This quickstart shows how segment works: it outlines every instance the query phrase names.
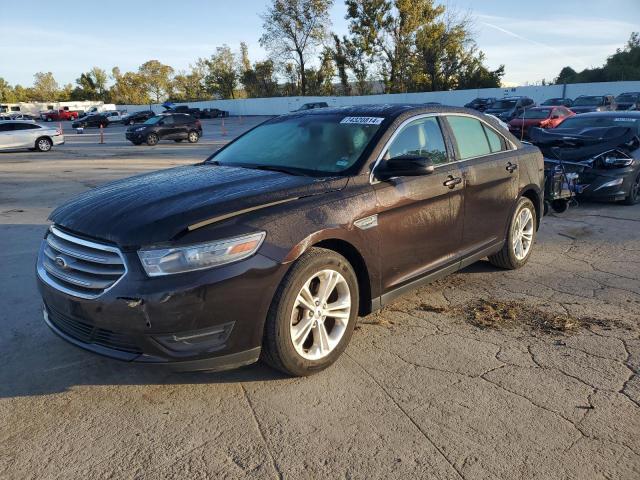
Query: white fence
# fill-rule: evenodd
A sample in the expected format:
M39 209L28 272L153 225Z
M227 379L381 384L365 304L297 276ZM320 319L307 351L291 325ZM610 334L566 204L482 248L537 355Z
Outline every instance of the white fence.
M497 88L399 94L388 94L361 96L301 97L283 97L206 101L181 103L191 107L206 108L216 108L229 111L231 115L274 115L283 114L296 109L304 103L320 101L326 102L331 106L340 106L364 104L439 102L446 105L461 106L477 97L495 97L499 98L507 96L522 95L532 98L536 103L540 103L549 98L560 97L574 98L580 95L601 95L608 94L617 95L623 92L640 91L640 81L629 81L625 82L609 82L538 86L525 86L509 88ZM117 106L131 112L150 109L160 113L164 108L160 105L125 105Z

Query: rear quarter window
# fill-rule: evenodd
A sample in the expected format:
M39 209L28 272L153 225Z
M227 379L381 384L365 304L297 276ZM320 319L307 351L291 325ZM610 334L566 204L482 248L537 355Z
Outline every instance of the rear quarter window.
M459 160L464 160L470 158L486 155L492 152L484 127L480 121L472 117L454 116L447 116L447 120L452 131L457 147Z

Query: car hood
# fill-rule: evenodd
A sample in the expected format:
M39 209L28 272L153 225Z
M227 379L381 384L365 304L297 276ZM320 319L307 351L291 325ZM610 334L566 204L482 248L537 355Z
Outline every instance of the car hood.
M571 107L571 109L574 113L578 113L593 112L598 111L599 106L595 105L591 105L593 106L575 106Z
M343 177L322 179L270 171L206 164L200 164L173 168L135 176L110 183L79 195L53 211L49 218L56 224L71 231L91 237L108 241L124 247L146 245L167 242L186 230L188 226L222 215L305 196L316 195L344 188L349 180Z

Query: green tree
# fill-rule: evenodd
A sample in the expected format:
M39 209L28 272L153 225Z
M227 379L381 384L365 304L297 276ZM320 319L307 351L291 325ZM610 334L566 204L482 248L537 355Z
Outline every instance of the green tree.
M207 92L205 88L204 81L206 73L206 66L202 60L198 60L195 65L190 65L190 72L180 72L176 74L173 80L172 99L176 101L197 101L210 99L211 97Z
M147 92L147 81L141 74L134 72L127 72L123 74L117 66L112 69L112 77L114 80L114 84L110 90L111 98L114 103L126 105L127 104L140 105L149 104L151 100Z
M159 103L171 95L172 87L172 79L174 71L172 67L163 64L157 60L150 60L141 65L138 70L138 75L143 79L146 92L149 97L157 103Z
M33 100L45 102L51 102L57 100L60 89L59 86L51 72L39 72L34 75L34 83L31 91Z
M305 96L307 92L307 85L306 72L308 59L327 36L327 29L330 24L329 9L334 1L331 0L273 0L262 18L264 32L260 39L260 44L269 51L276 61L280 63L286 69L290 65L294 65L297 71L299 86L299 93Z
M4 78L0 77L0 102L7 103L13 103L17 102L15 93L13 88Z
M341 91L340 94L346 96L351 94L351 87L350 87L347 69L347 57L343 43L347 43L346 36L341 40L339 36L335 34L332 35L334 45L332 51L332 56L337 69L341 87Z
M237 59L228 45L224 45L216 49L216 53L212 55L209 59L204 60L204 65L206 65L206 73L204 79L204 84L206 89L209 94L218 96L222 98L235 98L235 91L239 77L239 71Z

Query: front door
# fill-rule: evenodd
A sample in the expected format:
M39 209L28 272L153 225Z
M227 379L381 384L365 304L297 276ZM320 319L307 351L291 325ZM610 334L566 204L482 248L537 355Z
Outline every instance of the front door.
M446 146L438 116L422 116L401 126L392 139L381 161L403 155L417 155L430 158L435 165L435 170L431 175L399 177L374 183L378 205L378 226L381 242L382 289L384 293L411 283L430 273L452 266L458 262L457 253L462 237L463 215L463 191L462 174L457 164L451 162L451 151Z
M474 117L458 115L447 115L446 119L455 143L456 159L461 167L465 185L464 229L461 254L467 256L480 253L484 250L493 248L504 240L511 214L511 209L518 195L518 160L510 151L510 144L506 139L487 124Z

